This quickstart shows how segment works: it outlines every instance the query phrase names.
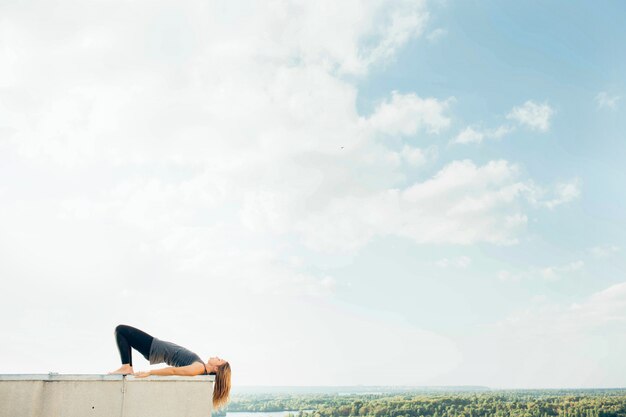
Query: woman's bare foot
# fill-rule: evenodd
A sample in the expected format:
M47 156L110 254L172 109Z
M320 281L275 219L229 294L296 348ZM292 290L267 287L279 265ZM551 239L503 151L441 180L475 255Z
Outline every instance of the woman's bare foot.
M131 365L127 364L124 364L118 369L107 374L120 374L124 375L131 374L133 373L133 369Z

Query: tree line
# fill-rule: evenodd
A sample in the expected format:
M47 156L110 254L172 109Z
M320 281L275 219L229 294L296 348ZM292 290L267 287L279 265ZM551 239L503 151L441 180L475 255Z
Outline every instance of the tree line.
M234 396L231 402L224 412L244 411L249 412L273 412L290 410L295 411L287 417L510 417L626 417L626 390L545 390L466 392L448 392L389 394L352 394L348 395L306 394L293 395L285 394L251 394Z

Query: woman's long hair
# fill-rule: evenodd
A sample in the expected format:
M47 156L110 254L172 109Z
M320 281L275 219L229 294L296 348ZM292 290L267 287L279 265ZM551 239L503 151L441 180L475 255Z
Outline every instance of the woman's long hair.
M217 410L222 407L228 402L231 385L231 370L230 366L227 361L226 363L218 367L215 378L215 383L213 393L213 409Z

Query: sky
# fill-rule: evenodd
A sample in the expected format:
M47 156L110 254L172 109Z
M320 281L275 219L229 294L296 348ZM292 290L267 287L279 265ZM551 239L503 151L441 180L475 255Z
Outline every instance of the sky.
M626 387L626 242L625 143L626 6L623 2L535 1L314 1L33 0L0 2L0 335L0 373L105 373L120 367L113 329L119 324L131 325L207 357L217 355L231 361L234 385L482 385L494 388ZM134 353L135 370L155 369L140 354Z

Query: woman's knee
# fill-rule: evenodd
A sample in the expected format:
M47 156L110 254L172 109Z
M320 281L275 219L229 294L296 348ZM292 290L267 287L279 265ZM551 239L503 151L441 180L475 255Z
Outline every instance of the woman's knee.
M128 332L129 328L129 326L121 324L115 328L115 335L119 334L123 334Z

